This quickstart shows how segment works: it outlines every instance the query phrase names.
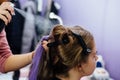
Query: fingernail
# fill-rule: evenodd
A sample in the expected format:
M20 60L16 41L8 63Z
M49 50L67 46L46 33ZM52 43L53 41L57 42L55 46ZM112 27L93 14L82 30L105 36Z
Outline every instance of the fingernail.
M9 5L14 8L14 4L12 3ZM15 12L13 12L12 15L15 15Z
M13 12L12 14L14 17L15 13L15 12Z
M9 5L14 8L14 4L12 3Z

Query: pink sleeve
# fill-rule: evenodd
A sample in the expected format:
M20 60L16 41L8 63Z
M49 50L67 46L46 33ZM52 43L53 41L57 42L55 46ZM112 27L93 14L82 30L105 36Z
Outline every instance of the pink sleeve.
M4 72L4 68L6 59L11 55L12 55L11 51L6 38L6 34L4 30L0 33L0 72Z

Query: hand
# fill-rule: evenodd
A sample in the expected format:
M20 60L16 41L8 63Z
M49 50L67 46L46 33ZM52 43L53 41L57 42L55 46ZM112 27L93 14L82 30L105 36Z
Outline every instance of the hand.
M35 52L36 51L33 51L31 52L32 58L33 59Z
M1 19L5 22L6 26L11 20L12 16L10 16L14 14L14 8L10 5L13 3L9 2L3 2L0 6L0 19Z
M48 46L47 48L48 41L44 40L43 42L42 40L42 45L46 52L47 50L48 52Z

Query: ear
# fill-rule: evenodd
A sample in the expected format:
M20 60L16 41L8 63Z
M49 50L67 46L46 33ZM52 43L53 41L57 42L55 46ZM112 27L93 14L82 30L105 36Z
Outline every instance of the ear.
M79 63L78 67L77 67L79 72L83 71L82 70L82 65L80 64Z
M78 65L78 71L83 74L85 69L85 67L84 63L82 63Z

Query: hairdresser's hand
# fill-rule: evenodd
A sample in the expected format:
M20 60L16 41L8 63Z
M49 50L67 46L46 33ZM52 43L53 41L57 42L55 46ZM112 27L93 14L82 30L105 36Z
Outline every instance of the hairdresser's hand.
M6 26L11 20L12 16L10 16L14 14L14 10L12 6L11 7L11 2L3 2L0 6L0 19L1 19L5 22Z
M43 42L42 40L42 45L46 52L47 50L48 52L48 46L47 48L48 41L44 40Z
M31 52L32 60L35 54L35 51L33 51Z

